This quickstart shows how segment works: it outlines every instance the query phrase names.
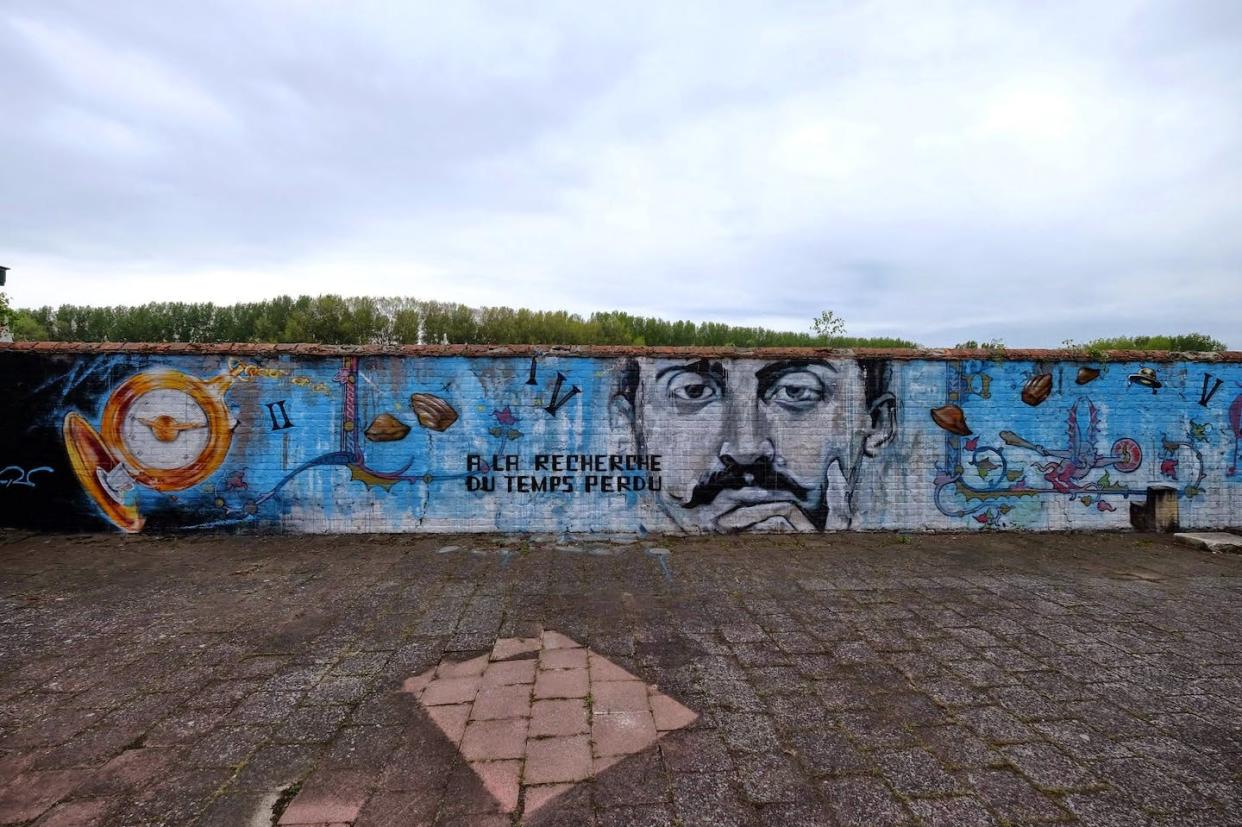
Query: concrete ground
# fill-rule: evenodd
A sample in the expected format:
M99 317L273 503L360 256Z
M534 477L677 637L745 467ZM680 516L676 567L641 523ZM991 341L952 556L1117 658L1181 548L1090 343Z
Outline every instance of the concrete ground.
M637 542L424 536L131 538L112 536L34 536L0 533L0 824L74 825L463 824L663 825L1012 824L1055 822L1125 825L1242 824L1242 558L1201 553L1164 539L1125 535L862 535L704 538Z

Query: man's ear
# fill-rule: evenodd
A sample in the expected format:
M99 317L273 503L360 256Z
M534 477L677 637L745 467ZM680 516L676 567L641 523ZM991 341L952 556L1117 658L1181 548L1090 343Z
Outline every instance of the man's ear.
M865 456L872 457L879 453L880 449L894 438L896 431L896 399L891 393L885 393L873 402L869 410L871 421L871 428L867 433L864 439L863 452Z

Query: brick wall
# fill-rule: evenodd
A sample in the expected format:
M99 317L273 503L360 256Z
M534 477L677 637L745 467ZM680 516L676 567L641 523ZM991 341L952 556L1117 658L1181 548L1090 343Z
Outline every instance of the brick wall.
M1068 351L1008 351L1000 361L987 352L476 347L360 348L312 346L21 343L0 346L0 375L5 376L0 442L0 526L66 530L621 532L975 528L1040 530L1129 528L1129 505L1144 502L1153 485L1175 490L1183 527L1236 526L1242 487L1238 448L1242 401L1242 352L1209 356L1117 352L1098 362Z

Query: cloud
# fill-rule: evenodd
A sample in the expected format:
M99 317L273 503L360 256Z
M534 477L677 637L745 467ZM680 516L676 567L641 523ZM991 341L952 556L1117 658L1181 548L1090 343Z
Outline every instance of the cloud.
M15 16L9 22L18 39L27 46L32 57L55 77L63 94L81 100L90 100L101 109L141 110L154 119L184 123L232 127L230 114L217 100L162 60L109 45L80 31L50 25L38 20Z
M1241 8L1236 3L1100 2L1087 13L1075 3L868 2L845 4L635 4L622 8L550 3L519 9L481 3L244 3L236 0L170 10L141 3L11 3L0 14L8 46L0 87L11 113L0 150L0 237L18 304L255 298L281 292L401 293L474 303L600 309L806 328L819 309L832 308L858 333L902 335L935 345L1001 336L1011 346L1125 333L1199 329L1229 341L1242 295L1242 161Z

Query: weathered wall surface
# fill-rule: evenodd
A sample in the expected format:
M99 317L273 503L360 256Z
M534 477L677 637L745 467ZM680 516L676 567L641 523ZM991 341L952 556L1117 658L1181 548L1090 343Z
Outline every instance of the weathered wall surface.
M1143 502L1154 484L1175 489L1183 527L1237 526L1242 497L1242 353L1200 359L1126 353L1093 362L1065 352L1011 352L998 361L983 353L627 350L618 349L412 348L394 352L300 346L108 346L21 344L1 346L0 525L40 529L343 532L433 531L588 532L891 529L1116 529L1130 526L1129 504Z

